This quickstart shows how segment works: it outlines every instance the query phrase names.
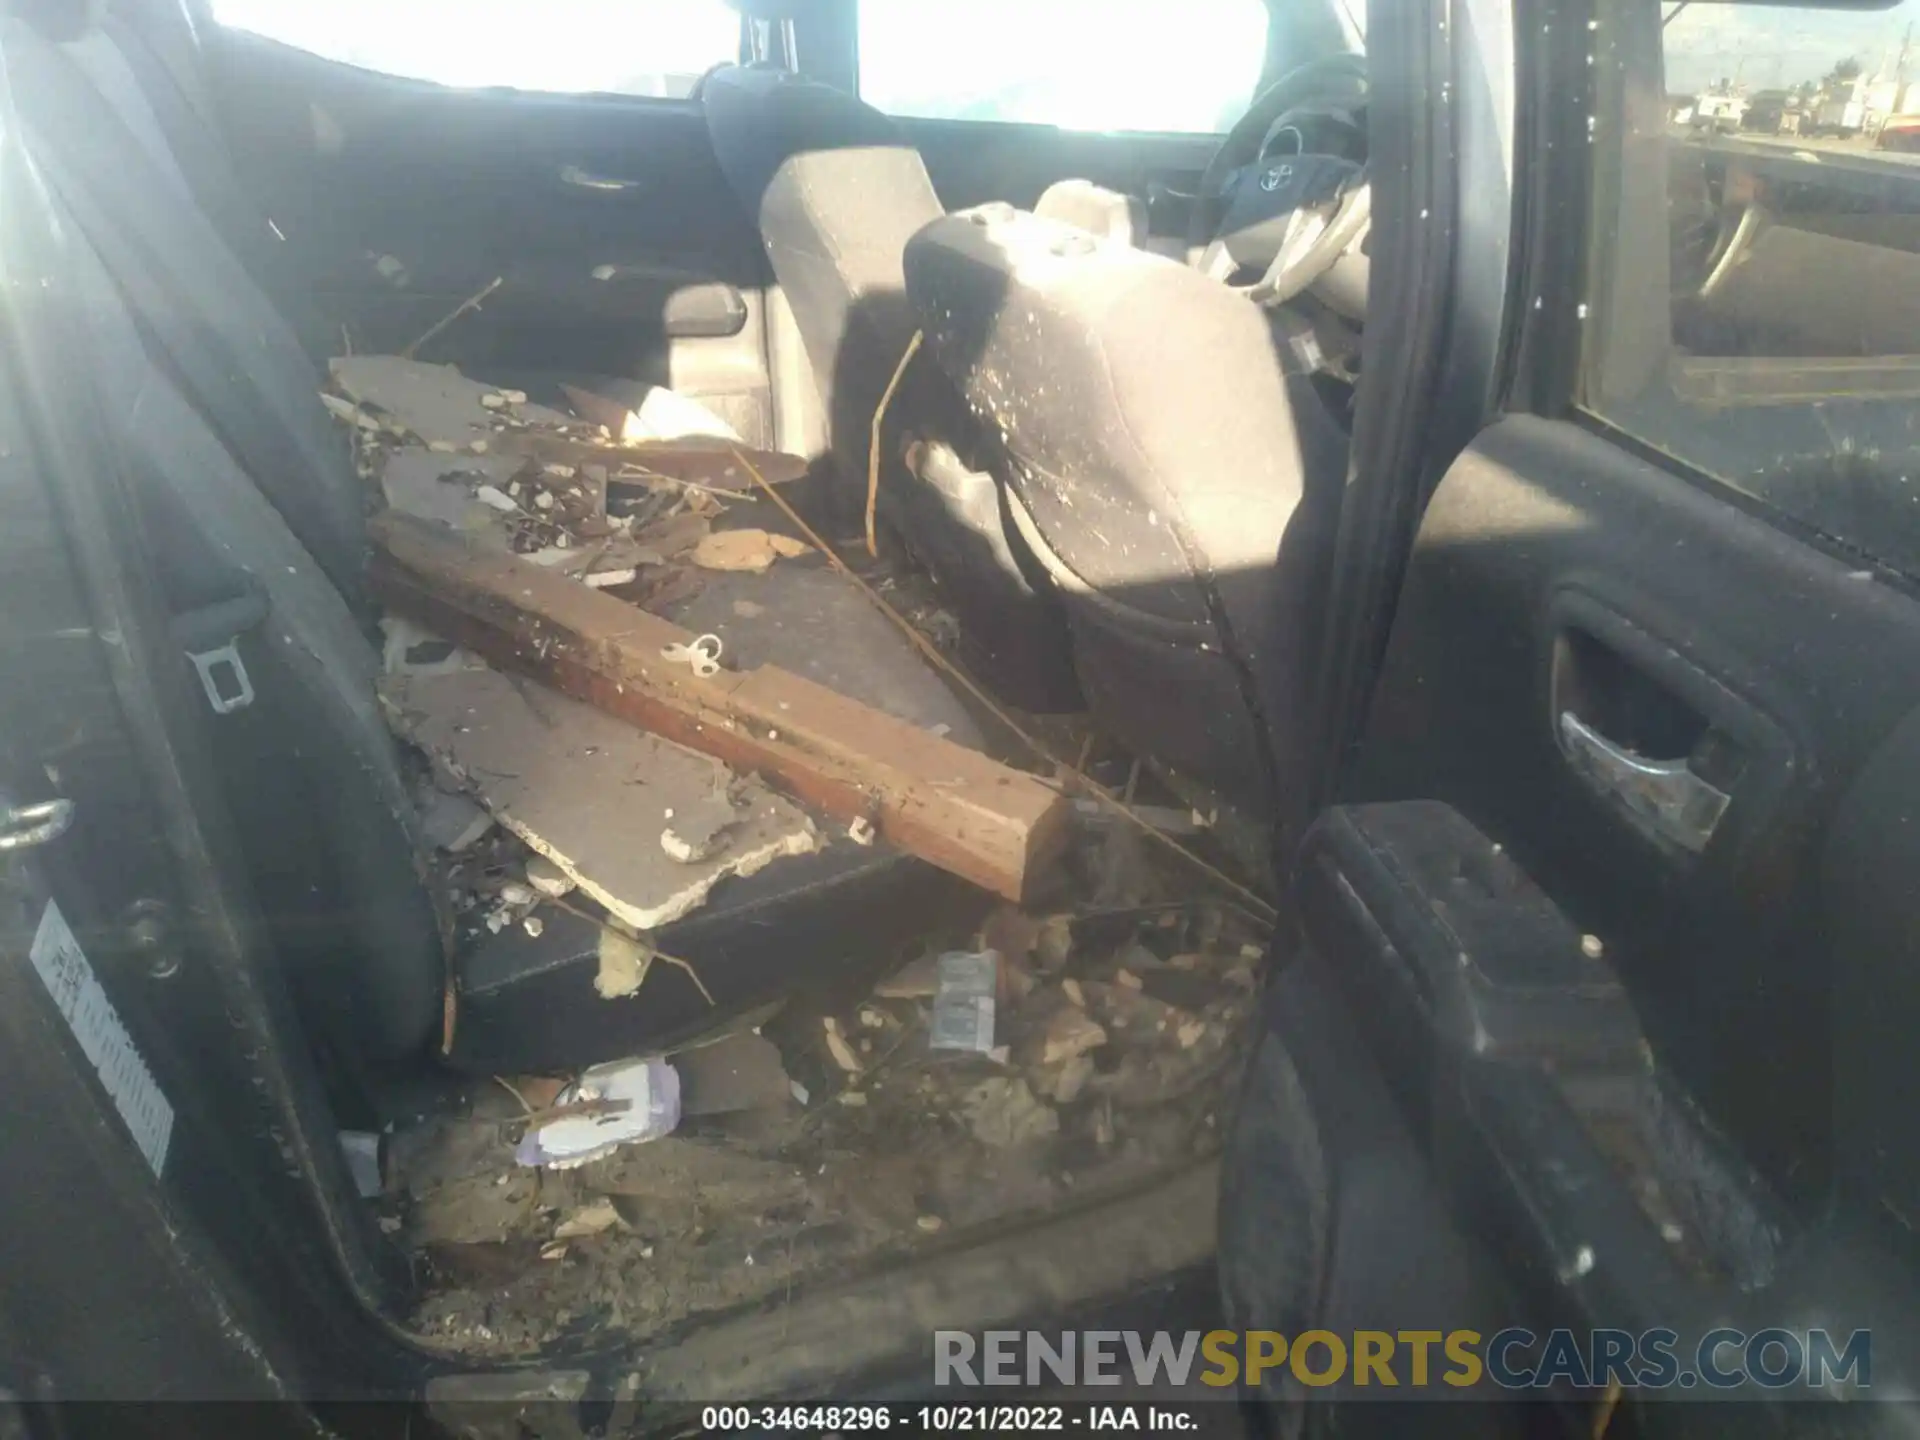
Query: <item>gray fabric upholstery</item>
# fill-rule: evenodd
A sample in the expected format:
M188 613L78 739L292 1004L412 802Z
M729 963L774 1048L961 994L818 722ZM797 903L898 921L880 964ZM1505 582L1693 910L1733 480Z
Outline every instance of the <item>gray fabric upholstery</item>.
M67 45L52 43L26 24L9 21L1 32L15 100L36 163L118 285L150 345L179 380L184 397L205 418L343 595L360 604L363 561L363 490L348 461L345 439L314 399L321 380L283 316L207 218L158 128L153 110L123 61L96 34Z
M257 900L275 928L276 952L331 1063L351 1071L394 1064L423 1050L440 1021L445 963L440 920L419 877L425 867L394 745L373 696L378 660L334 586L202 419L149 357L115 284L85 243L73 243L68 304L107 405L100 407L142 517L168 603L176 616L249 591L265 595L266 618L236 641L255 693L254 704L210 720L229 800L244 836Z
M919 323L905 296L904 251L911 236L943 212L920 157L886 116L846 93L779 70L735 67L710 74L701 94L720 167L759 227L775 274L794 313L828 416L829 443L840 485L835 497L848 523L855 524L864 503L873 415ZM1078 708L1062 618L1048 593L1034 588L1007 541L993 482L958 463L916 476L902 460L910 439L929 440L970 452L974 428L951 386L924 357L906 370L881 439L880 518L912 551L963 620L961 645L969 665L1017 705L1043 712Z
M229 804L276 952L343 1098L370 1105L385 1073L414 1062L439 1026L446 965L442 919L420 877L426 870L395 748L372 695L378 660L344 596L360 592L363 492L337 428L316 399L320 380L278 313L208 220L135 72L111 35L97 30L61 44L19 21L0 28L9 81L32 160L49 182L47 201L68 241L67 306L105 402L100 407L141 515L168 606L179 617L246 594L265 599L265 618L235 641L254 691L253 703L209 720Z
M1261 807L1253 751L1274 718L1296 710L1328 535L1345 472L1345 438L1266 312L1198 272L1154 254L1096 240L1081 228L996 205L935 220L909 242L904 260L908 291L935 359L997 441L1010 503L1031 522L1023 532L1067 598L1081 683L1108 726L1137 748Z
M907 241L922 225L944 213L919 156L884 115L842 91L777 70L734 67L710 74L701 92L709 129L721 168L760 230L773 270L792 308L828 411L830 441L844 476L865 476L868 428L882 392L917 325L905 301L902 256Z
M1315 406L1297 414L1283 357L1263 311L1193 270L1137 250L1094 243L1079 229L1000 206L936 220L917 235L906 251L907 282L939 364L1002 440L1021 496L1051 547L1083 581L1133 608L1175 621L1207 621L1208 605L1196 578L1211 578L1230 588L1270 572L1314 461L1337 463L1341 439Z

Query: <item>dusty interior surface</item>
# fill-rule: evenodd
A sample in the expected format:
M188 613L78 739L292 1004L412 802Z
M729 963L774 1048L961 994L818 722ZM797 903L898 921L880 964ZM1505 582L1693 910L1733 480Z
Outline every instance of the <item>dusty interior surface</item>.
M684 1116L677 1131L571 1170L531 1170L513 1159L528 1107L551 1106L558 1085L528 1076L476 1087L469 1107L392 1138L381 1221L413 1244L426 1285L414 1322L428 1338L472 1353L501 1356L661 1335L703 1313L782 1303L813 1279L841 1279L1005 1222L1124 1189L1213 1153L1239 1065L1253 999L1257 928L1215 905L1147 905L1068 918L997 911L979 936L928 936L927 949L847 1012L824 1015L798 1000L759 1027L767 1046L737 1037L712 1047L720 1082L698 1083L704 1056L678 1056L688 1110L716 1104L720 1112ZM929 1048L939 950L999 946L995 1055ZM1107 880L1153 894L1157 876ZM1123 845L1120 865L1140 865L1137 848ZM739 1043L753 1048L733 1064L724 1053Z

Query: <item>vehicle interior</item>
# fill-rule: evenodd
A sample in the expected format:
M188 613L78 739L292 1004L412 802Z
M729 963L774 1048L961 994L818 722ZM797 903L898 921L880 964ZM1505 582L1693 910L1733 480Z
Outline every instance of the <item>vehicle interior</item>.
M736 20L740 63L716 63L672 101L450 88L325 59L166 0L15 8L4 45L23 179L58 267L63 327L96 397L91 443L122 466L169 634L178 637L220 756L212 778L332 1124L391 1155L442 1119L525 1096L509 1077L563 1076L825 1011L861 994L931 933L973 934L989 896L892 844L819 829L686 903L603 911L590 877L570 902L478 909L503 843L519 876L536 809L579 829L619 816L594 783L542 770L486 844L462 855L432 829L458 736L576 703L508 684L431 741L412 706L460 663L434 634L401 628L368 570L368 511L400 509L399 459L437 465L444 441L394 457L340 415L367 399L358 376L389 356L442 367L533 415L593 395L639 414L670 402L753 452L793 460L794 537L859 535L874 466L878 547L945 615L955 659L940 670L817 556L760 575L717 573L646 608L724 645L730 665L769 661L955 744L1004 754L1003 710L1092 727L1127 778L1246 843L1236 864L1263 891L1277 786L1342 475L1366 285L1365 70L1335 12L1295 6L1273 17L1252 100L1221 137L1025 131L993 145L901 124L790 60L836 52L824 7L750 8ZM614 1323L572 1304L551 1244L484 1246L491 1270L419 1212L348 1215L369 1296L455 1351L519 1360L760 1298L778 1274L687 1284L661 1307L614 1297ZM1196 1113L1113 1149L1109 1192L1217 1144L1219 1103L1177 1076L1147 1096ZM990 1221L1049 1207L1062 1182L993 1165L947 1213ZM800 1272L829 1273L902 1246L897 1219L818 1239ZM1252 1020L1244 989L1217 991L1207 1082L1214 1097ZM645 987L609 988L607 924L643 923ZM1212 912L1211 940L1244 969L1266 927ZM518 1266L533 1277L491 1326L473 1317ZM654 1245L623 1221L624 1252L589 1260L602 1279ZM742 1178L723 1230L772 1203ZM698 1154L681 1197L728 1184L698 1169L738 1157ZM738 503L710 527L791 525ZM538 1208L549 1230L566 1188L553 1181ZM566 756L582 773L623 737ZM1074 1198L1103 1193L1091 1160ZM95 859L137 889L139 868Z
M889 113L857 6L824 0L729 0L720 54L622 93L421 80L256 33L198 0L7 0L0 258L9 276L1 537L9 579L4 783L24 864L7 891L15 1091L39 1055L79 1056L26 1189L61 1195L134 1145L146 1170L107 1189L79 1278L23 1223L0 1246L19 1283L64 1293L36 1341L90 1394L184 1382L161 1323L97 1333L102 1298L131 1280L177 1331L263 1336L257 1356L209 1343L201 1384L251 1394L322 1377L331 1394L611 1401L646 1353L647 1393L670 1401L822 1390L919 1355L924 1330L1061 1315L1203 1272L1206 1312L1240 1328L1675 1327L1854 1307L1889 1380L1916 1319L1911 1149L1899 1108L1920 897L1909 879L1920 639L1911 502L1914 195L1908 176L1670 128L1659 6L1555 1L1541 36L1479 0L1450 25L1314 0L1258 5L1261 42L1186 129L1032 123L1017 85L987 115ZM508 600L420 599L422 554L558 567L581 541L613 569L551 572L695 637L689 676L773 667L942 745L1064 794L1074 825L1058 873L1011 891L938 856L893 812L847 815L769 760L785 719L730 750L731 711L642 736L613 679L561 681L540 638L487 648ZM607 1102L584 1076L671 1057L682 1128L535 1168L525 1147ZM932 1040L954 952L995 953L1009 1041L945 1060ZM705 458L670 488L608 474L605 450L641 421ZM695 1102L703 1054L746 1040L773 1054L772 1100ZM1588 1433L1594 1396L1576 1382L1471 1433ZM106 1019L36 1010L52 921ZM660 558L671 525L769 551L756 568ZM725 793L731 853L675 842L671 821ZM591 843L637 885L715 861L641 904L556 834ZM598 464L591 532L558 522ZM1629 1433L1695 1433L1645 1407ZM1100 1038L1055 1048L1063 1014ZM901 983L938 957L941 989Z

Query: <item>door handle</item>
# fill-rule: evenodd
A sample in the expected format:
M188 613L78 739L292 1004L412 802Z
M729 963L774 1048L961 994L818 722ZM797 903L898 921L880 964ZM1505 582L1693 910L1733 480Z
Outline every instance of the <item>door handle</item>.
M9 807L0 801L0 853L34 848L59 837L71 826L75 808L71 799L57 798L35 804Z
M1561 737L1569 758L1586 780L1604 793L1612 796L1656 836L1688 852L1700 853L1710 840L1732 797L1696 774L1686 760L1652 760L1629 751L1593 729L1568 709L1559 715Z
M617 193L637 191L645 187L639 180L596 174L573 164L566 164L561 167L559 177L562 184L568 187L603 193Z

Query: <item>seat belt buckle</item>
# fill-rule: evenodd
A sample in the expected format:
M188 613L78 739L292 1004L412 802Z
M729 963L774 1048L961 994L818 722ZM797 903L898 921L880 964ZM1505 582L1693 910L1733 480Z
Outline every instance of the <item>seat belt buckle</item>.
M247 707L254 701L255 693L239 649L237 636L226 644L213 650L187 653L198 674L205 697L216 715L224 715ZM223 684L222 671L228 683Z
M270 608L264 591L250 587L242 593L172 618L170 628L176 644L193 664L208 703L216 715L225 715L251 706L255 697L254 687L239 650L240 638L263 622Z

